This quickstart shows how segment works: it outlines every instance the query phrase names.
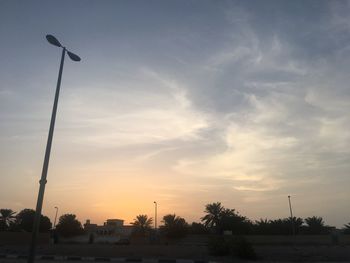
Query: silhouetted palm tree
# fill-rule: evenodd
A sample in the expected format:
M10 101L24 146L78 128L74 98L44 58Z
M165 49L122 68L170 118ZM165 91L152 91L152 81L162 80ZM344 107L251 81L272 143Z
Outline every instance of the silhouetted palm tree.
M296 233L294 234L298 234L300 231L304 222L305 221L301 218L294 217L292 218L289 217L285 219L288 224L291 224L292 229L291 234Z
M134 232L142 234L145 234L146 232L146 231L150 230L152 225L153 219L148 217L147 215L142 215L142 214L135 217L137 218L133 220L135 221L131 223L134 227Z
M261 220L256 220L254 225L254 229L255 233L260 234L270 234L271 224L269 220L267 219L259 219Z
M273 220L261 219L259 221L255 221L254 227L254 231L257 235L258 234L288 235L293 233L292 229L294 229L296 235L300 232L303 223L303 219L298 217L299 218L295 217L294 216L292 220L289 216L288 218L276 219ZM293 225L291 224L293 221Z
M345 234L350 234L350 221L349 223L344 225L344 229L343 229Z
M17 213L10 209L0 209L0 220L2 225L6 228L14 221L16 217L15 218L15 214Z
M248 234L252 229L253 224L252 223L249 219L244 216L241 215L233 209L228 209L224 208L220 214L219 219L220 219L219 224L217 230L218 234L224 231L232 231L232 233L237 234Z
M211 228L218 228L220 221L221 213L223 212L224 208L219 201L215 203L205 205L205 211L203 211L207 214L203 217L201 219L204 223L205 226Z
M269 220L267 219L263 219L261 218L260 220L256 220L255 223L257 226L261 227L265 227L269 225Z
M164 216L162 221L164 224L161 228L162 232L165 233L166 236L170 238L178 238L183 237L187 234L188 230L188 226L189 227L184 218L177 216L174 214L169 214Z
M325 226L325 224L322 217L313 216L311 217L305 218L305 222L307 225L307 231L311 234L321 234L327 232L329 227Z
M187 224L184 218L177 216L174 214L169 214L164 216L162 221L164 224L164 226L169 226L171 227L175 225L187 225Z
M208 228L203 225L205 224L194 222L189 226L189 232L192 234L208 234Z
M322 217L313 216L311 217L305 218L305 221L308 227L313 228L320 228L324 227L324 222Z

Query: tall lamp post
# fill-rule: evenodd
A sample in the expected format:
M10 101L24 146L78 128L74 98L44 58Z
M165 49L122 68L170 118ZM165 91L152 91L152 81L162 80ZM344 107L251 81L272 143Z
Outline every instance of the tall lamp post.
M293 220L294 221L291 202L291 197L292 196L288 195L289 206L290 210L291 220L292 233L294 237L295 233L294 224Z
M155 230L157 230L157 203L158 202L154 201L155 207Z
M54 224L53 228L55 229L57 217L58 211L58 207L56 206L54 207L56 210L54 222Z
M57 109L59 95L63 68L66 51L71 60L76 61L81 61L80 57L73 53L67 50L66 47L62 46L58 40L54 36L50 35L46 35L46 38L49 43L55 46L62 48L62 52L60 65L55 95L50 124L48 137L45 154L41 177L39 190L36 208L34 223L32 233L32 238L28 258L28 263L33 263L35 259L36 246L37 242L37 237L40 224L40 220L42 208L47 175L48 168L51 148L54 129Z

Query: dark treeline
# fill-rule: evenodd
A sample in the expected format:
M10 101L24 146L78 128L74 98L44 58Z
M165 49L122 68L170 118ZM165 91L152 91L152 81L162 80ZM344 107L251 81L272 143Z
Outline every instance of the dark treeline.
M328 234L336 228L326 225L322 217L313 216L302 219L298 217L268 220L264 219L253 221L244 216L239 214L235 209L229 209L222 206L220 202L205 205L204 215L199 222L195 222L188 224L185 219L174 214L168 214L163 217L162 224L159 228L159 233L169 238L180 238L190 234L223 234L228 231L235 235L283 235L302 234L309 235ZM10 209L0 209L0 231L19 231L32 232L35 211L31 209L24 209L18 213L15 212ZM57 233L65 237L79 235L84 233L82 225L76 218L75 214L65 214L60 217L56 229ZM138 215L131 224L134 226L133 231L133 236L146 236L154 233L153 224L153 218L143 215ZM52 228L52 224L47 216L42 215L40 223L40 232L49 232ZM350 234L350 223L344 225L342 232L346 234Z
M255 221L250 220L246 217L241 215L233 209L228 209L222 206L220 202L205 205L205 211L206 215L201 219L205 227L211 231L220 234L226 231L232 231L232 234L243 234L266 235L292 235L293 233L298 234L329 234L335 227L327 226L321 217L312 216L304 219L295 217L294 218L288 217L281 219L267 220L269 219L262 219ZM347 224L344 228L347 229Z
M162 222L164 224L160 226L160 232L168 237L182 237L188 234L222 234L226 231L230 231L234 235L282 235L303 234L307 235L328 234L336 228L326 225L322 217L312 216L304 219L295 217L292 219L288 217L281 219L276 219L272 220L264 219L253 221L242 215L233 209L229 209L222 206L220 202L207 204L204 211L205 215L201 218L201 222L194 222L190 225L182 218L173 214L164 215ZM148 231L152 231L152 225L153 219L145 215L138 215L132 223L135 227L134 234L139 235L144 235ZM350 234L350 223L343 226L343 233Z
M0 231L21 232L32 232L35 215L35 210L31 209L24 209L17 213L10 209L0 209ZM84 233L81 223L77 220L75 215L71 214L65 214L60 217L57 225L56 226L56 230L61 236L66 237L74 236L79 235ZM47 216L41 215L39 230L39 232L44 233L50 232L52 229L52 224L50 220Z
M26 232L30 232L32 231L35 215L35 210L31 209L24 209L17 213L10 209L0 209L0 231ZM48 232L52 229L52 224L50 220L47 216L41 215L39 230L39 232Z

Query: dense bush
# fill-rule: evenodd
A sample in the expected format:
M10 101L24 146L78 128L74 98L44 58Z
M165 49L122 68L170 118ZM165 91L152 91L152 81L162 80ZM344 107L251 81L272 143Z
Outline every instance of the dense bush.
M204 226L212 230L217 234L221 234L225 231L231 231L236 234L247 234L251 232L252 228L252 223L245 217L241 215L233 209L228 209L222 206L220 202L205 205L205 211L203 211L207 214L203 217L201 219L204 224Z
M252 234L265 235L289 235L293 234L293 228L295 233L296 234L300 233L302 229L303 219L294 217L292 221L290 217L289 218L279 219L273 220L261 219L253 224L253 227Z
M230 251L230 246L228 241L223 237L225 236L211 236L208 242L208 246L209 254L215 256L224 256L229 255Z
M207 234L209 233L209 229L207 227L206 228L204 224L193 222L189 227L189 233L192 234L199 235L203 234Z
M56 227L56 230L59 235L65 237L70 237L80 235L84 233L84 231L80 222L76 219L76 215L72 214L64 214L66 215L62 215L59 219L59 222Z
M188 225L185 220L184 218L177 216L174 214L168 214L163 217L163 221L164 225L162 225L160 229L162 234L163 234L168 238L181 238L186 236L188 232Z
M35 210L31 209L24 209L17 214L15 223L13 226L13 230L16 231L21 231L32 232L35 216ZM41 215L40 220L39 231L42 232L48 232L52 229L52 224L50 220L47 216Z
M303 229L303 233L308 234L314 235L319 234L328 234L331 232L332 228L333 227L327 226L326 226L324 221L322 217L313 216L311 217L305 218L306 225Z
M231 250L231 254L240 258L244 259L248 259L253 260L257 259L257 256L253 247L252 244L247 241L244 237L240 236L240 237L235 238L231 244L232 244L230 248Z
M226 256L230 255L244 259L248 259L253 260L257 258L255 251L251 243L248 242L244 237L240 236L236 237L220 236L214 236L209 239L208 246L209 254L215 256Z
M345 224L343 229L343 233L346 234L350 234L350 223L346 224Z
M0 209L0 231L8 231L19 232L23 231L28 232L32 232L35 216L35 210L31 209L25 209L21 210L18 214L10 209ZM52 224L50 220L47 216L41 215L40 219L39 232L48 232L51 230Z

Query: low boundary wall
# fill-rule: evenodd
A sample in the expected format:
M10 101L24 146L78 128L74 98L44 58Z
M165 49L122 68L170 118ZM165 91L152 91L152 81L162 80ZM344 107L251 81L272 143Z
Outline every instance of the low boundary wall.
M292 244L299 245L333 245L337 244L342 245L350 245L350 235L346 235L342 234L336 235L328 234L330 235L297 235L293 236L289 235L245 235L246 240L255 245L288 245ZM211 237L210 235L191 235L179 240L162 240L162 243L168 243L169 245L173 244L178 245L199 245L205 246ZM230 236L223 236L228 238L236 236L234 235Z
M28 232L0 232L0 245L29 245L31 241L32 233ZM49 244L50 242L50 234L48 233L39 233L38 238L37 240L38 244Z

